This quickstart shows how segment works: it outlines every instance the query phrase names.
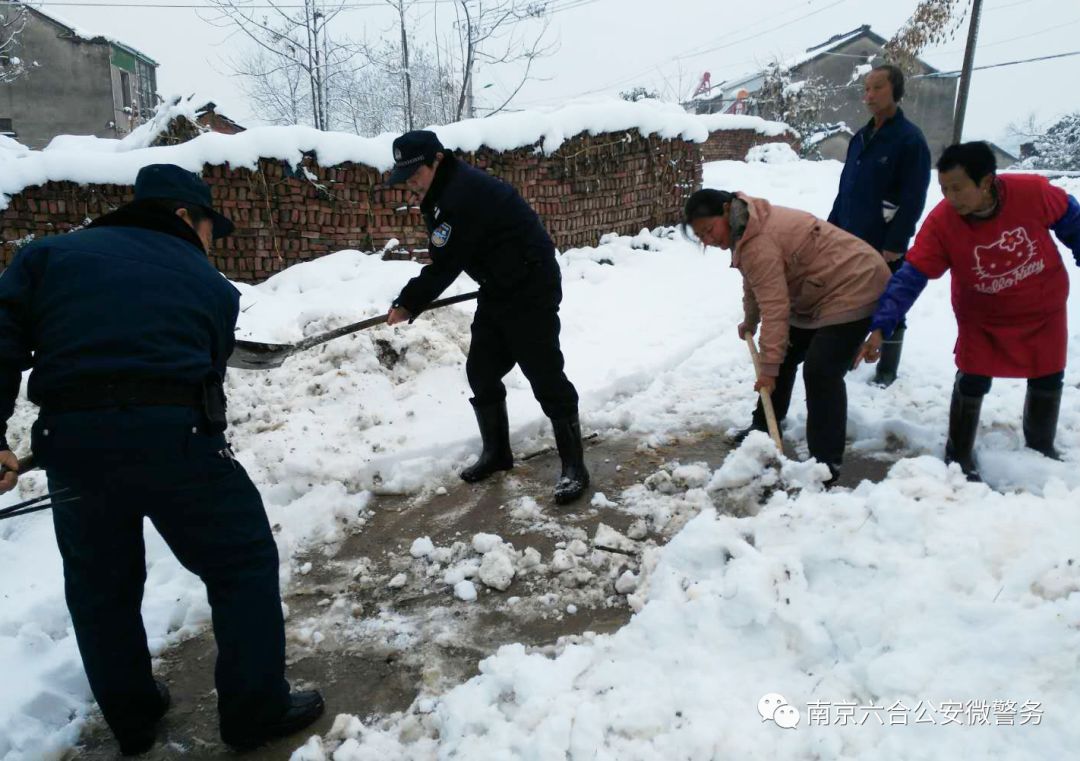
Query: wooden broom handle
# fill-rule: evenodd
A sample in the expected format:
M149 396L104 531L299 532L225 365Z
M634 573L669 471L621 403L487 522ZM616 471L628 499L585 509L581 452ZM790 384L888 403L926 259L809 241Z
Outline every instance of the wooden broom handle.
M764 410L769 433L779 452L783 454L783 447L778 425L769 392L760 388L759 393ZM755 373L755 379L761 375L760 365L761 365L759 353L752 334L748 331L744 336L753 362Z

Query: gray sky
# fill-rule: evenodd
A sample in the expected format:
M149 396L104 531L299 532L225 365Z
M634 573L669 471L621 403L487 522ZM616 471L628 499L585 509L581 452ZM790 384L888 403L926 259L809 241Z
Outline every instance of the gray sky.
M916 5L916 0L576 0L577 4L554 15L550 31L559 44L558 51L535 66L542 81L528 82L514 103L516 107L553 106L577 96L612 94L638 84L668 92L691 90L703 71L711 71L713 83L754 69L757 64L793 55L836 34L866 23L885 38L891 36ZM243 123L253 124L249 105L225 60L241 48L241 38L205 23L193 9L48 6L44 9L93 31L128 42L159 61L159 90L163 93L192 93L216 101L224 112ZM1080 109L1080 56L975 72L965 128L965 139L989 139L1006 144L1005 127L1033 113L1043 121ZM985 0L975 66L1080 50L1080 0ZM344 13L337 32L370 39L395 34L392 14L381 9L361 8ZM953 40L926 52L922 57L940 70L960 69L967 25ZM448 27L447 6L427 1L414 7L414 19L423 28L430 28L437 8L444 32ZM509 72L479 70L476 81L482 92L497 93L513 80ZM203 0L167 0L180 3L197 3Z

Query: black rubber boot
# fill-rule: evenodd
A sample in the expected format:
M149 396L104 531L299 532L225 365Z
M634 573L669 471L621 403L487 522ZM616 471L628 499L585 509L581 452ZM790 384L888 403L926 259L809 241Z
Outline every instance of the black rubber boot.
M260 728L243 733L230 733L222 732L223 741L236 750L248 750L259 746L274 739L285 737L301 730L313 723L322 715L325 709L325 704L321 693L317 691L292 692L289 697L289 705L279 719Z
M1054 460L1062 459L1054 444L1062 394L1062 389L1048 390L1033 388L1028 386L1023 415L1023 428L1026 446L1037 451Z
M582 441L579 417L575 415L561 419L551 419L557 446L562 463L561 475L555 487L554 496L556 504L563 505L568 504L580 498L588 487L590 482L589 474L584 462Z
M160 707L154 712L151 722L141 730L130 733L130 735L118 740L120 745L121 755L126 756L134 756L143 754L152 748L156 740L156 732L158 723L168 710L171 704L171 696L166 684L156 679L155 683L160 701Z
M896 380L906 328L897 328L891 338L884 340L881 349L881 354L872 383L879 386L888 387Z
M976 438L983 396L966 396L954 385L950 407L949 430L945 453L945 463L956 462L970 481L981 482L973 454L974 443Z
M460 478L469 483L474 483L485 479L497 472L509 470L513 467L513 457L509 440L509 430L506 404L505 399L498 402L484 405L478 405L472 401L481 436L483 448L477 462L460 473Z

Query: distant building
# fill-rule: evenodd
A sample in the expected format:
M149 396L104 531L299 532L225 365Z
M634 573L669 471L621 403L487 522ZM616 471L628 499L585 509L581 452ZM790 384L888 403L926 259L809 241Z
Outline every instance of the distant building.
M992 142L986 140L995 157L998 170L1009 168L1018 162L1019 158Z
M25 145L39 150L58 134L91 135L99 137L122 137L148 118L156 105L156 62L147 55L119 41L88 33L28 4L29 17L12 54L30 63L30 71L14 81L0 86L0 133L14 136ZM7 62L0 57L0 67Z
M780 62L794 81L816 80L828 89L825 109L821 115L822 123L846 126L852 134L871 118L862 102L864 73L870 66L884 61L882 55L886 39L873 32L867 24L808 49L805 53L791 60ZM914 71L907 72L906 94L901 104L906 115L923 130L935 159L952 141L952 125L957 86L957 76L943 73L916 58ZM753 95L765 84L765 71L761 70L713 85L708 92L694 97L687 106L696 113L751 113L774 119L782 117L769 112L768 105L755 102ZM834 154L839 144L846 146L841 132L831 132L825 149Z

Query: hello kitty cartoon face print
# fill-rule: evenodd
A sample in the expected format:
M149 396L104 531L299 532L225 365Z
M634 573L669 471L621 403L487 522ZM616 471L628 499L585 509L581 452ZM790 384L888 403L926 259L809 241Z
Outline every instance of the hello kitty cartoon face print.
M975 285L975 289L983 293L994 294L1011 287L1031 276L1037 274L1045 269L1045 262L1039 255L1038 247L1023 226L1003 232L999 238L991 244L976 246L974 250L974 270L979 280Z

